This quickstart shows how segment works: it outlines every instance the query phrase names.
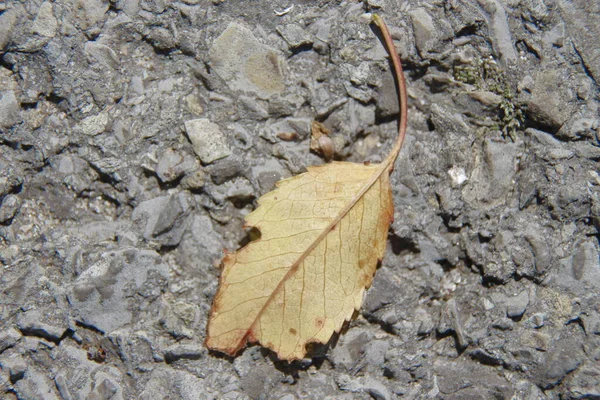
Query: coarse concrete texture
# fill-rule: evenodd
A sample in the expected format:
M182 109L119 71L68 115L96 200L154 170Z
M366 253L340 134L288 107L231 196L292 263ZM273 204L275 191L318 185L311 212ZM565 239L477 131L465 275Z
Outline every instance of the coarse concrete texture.
M1 0L0 6L0 397L10 399L361 399L476 398L519 399L600 398L600 229L599 2L576 0L372 0L255 2L235 0ZM277 182L325 161L309 151L312 120L329 128L337 159L358 162L382 160L396 135L398 103L389 61L375 28L368 24L370 12L380 13L387 23L405 68L409 95L408 137L391 178L395 208L386 254L359 313L329 345L314 347L306 359L288 365L258 346L250 346L233 359L208 351L204 345L208 315L219 280L219 262L224 250L235 251L254 236L243 229L243 219Z

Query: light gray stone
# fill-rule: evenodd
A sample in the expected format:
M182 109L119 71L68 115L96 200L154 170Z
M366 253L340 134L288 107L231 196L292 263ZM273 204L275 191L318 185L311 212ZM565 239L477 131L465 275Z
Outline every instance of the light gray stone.
M596 244L591 240L586 240L577 245L573 254L572 263L572 269L573 277L578 280L584 281L594 287L600 287L600 265L598 249Z
M9 128L17 123L21 120L20 109L16 96L14 91L9 90L7 91L0 91L0 128Z
M215 41L210 49L209 58L212 66L218 75L228 84L231 89L246 92L252 92L262 98L267 98L272 95L282 92L285 88L282 64L278 52L270 47L261 43L248 28L236 22L231 22L226 29Z
M137 206L132 214L132 220L139 226L143 238L147 240L157 241L164 245L171 246L177 245L180 241L188 223L187 218L192 209L193 204L191 199L187 193L180 193L175 195L158 197L141 203Z
M143 296L143 301L150 301L160 294L161 288L165 287L168 274L168 266L161 262L160 256L153 251L131 249L105 252L77 277L69 290L68 297L78 319L84 323L104 332L111 332L138 319L136 299L135 294L141 295L146 288L152 290Z
M60 399L54 385L44 372L38 371L32 368L28 368L23 379L19 380L14 386L15 390L20 398L27 399L59 400Z
M82 29L85 30L92 28L103 19L109 8L109 4L104 2L101 0L72 0L72 8L74 11L74 15L76 19L75 23Z
M0 17L0 50L4 50L8 46L12 39L13 31L17 22L21 17L22 7L12 7L3 13Z
M566 71L552 69L548 69L538 73L535 77L535 82L531 92L531 96L527 102L528 115L535 121L554 132L559 130L562 126L574 112L574 106L572 103L574 96L570 88L569 82L569 78L565 75Z
M529 296L528 292L524 290L516 295L508 296L505 301L506 309L506 315L510 318L516 319L522 317L526 310L529 303Z
M506 12L502 3L496 0L478 0L479 4L489 13L489 25L492 37L494 48L502 61L511 64L517 62L517 54L515 50Z
M99 63L103 67L114 69L118 69L120 62L119 57L113 49L106 45L98 42L91 41L86 43L84 47L84 51L88 57L88 62L93 63Z
M0 205L0 223L7 223L14 218L20 207L21 202L18 196L12 194L5 196Z
M362 377L358 378L343 374L336 376L336 383L341 390L353 393L368 393L373 399L380 400L387 400L393 398L388 388L380 381L370 376Z
M188 137L192 144L194 151L199 157L203 164L209 164L219 159L224 158L232 154L226 138L221 131L219 126L206 118L190 120L185 122L185 126Z
M211 196L218 204L222 204L227 200L245 202L247 202L256 197L255 191L251 183L245 178L240 177L226 182L220 185L212 187L208 192Z
M55 368L57 371L54 377L54 383L63 399L77 399L81 398L92 399L103 399L120 400L131 397L127 395L128 391L123 389L123 375L121 371L113 365L100 363L90 358L89 351L67 343L63 343L58 349L55 354Z
M151 372L147 382L143 387L143 389L138 398L142 400L168 399L195 400L208 400L214 398L216 394L214 390L206 384L204 380L197 377L188 372L173 369L169 367L157 367Z
M53 13L53 8L52 3L47 1L42 3L34 20L31 28L32 32L43 36L50 37L54 37L56 33L58 27L58 23Z
M365 329L359 329L358 327L349 331L341 337L335 348L330 351L329 360L338 368L349 371L356 367L364 355L364 353L369 343L373 337L372 333Z
M556 342L561 344L559 345L550 347L545 356L544 362L539 364L533 372L534 382L541 388L545 390L553 388L561 382L570 373L578 368L583 363L583 356L579 339L575 337L568 337Z
M286 42L291 49L298 48L304 46L308 46L312 44L312 40L310 35L303 28L298 25L294 24L287 24L289 25L278 26L276 29L277 31Z
M32 309L20 314L17 319L17 325L20 330L26 334L39 336L52 341L59 341L65 333L69 327L68 317L66 311L54 306L55 307L47 308Z
M0 333L0 353L11 347L21 339L22 335L18 330L10 326L9 328L1 332Z
M430 51L434 48L438 40L438 31L430 14L423 8L417 8L409 12L411 19L415 37L415 43L421 57L425 58Z

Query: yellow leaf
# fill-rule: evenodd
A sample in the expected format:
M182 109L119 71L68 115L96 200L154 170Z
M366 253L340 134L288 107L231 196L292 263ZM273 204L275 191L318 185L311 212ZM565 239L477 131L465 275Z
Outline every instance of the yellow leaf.
M401 102L401 119L399 136L389 156L380 164L367 165L344 162L336 162L321 166L309 167L306 173L278 182L277 188L258 199L259 207L245 218L247 226L260 229L261 237L235 253L228 254L224 257L219 289L214 301L209 323L206 344L211 349L234 355L248 343L258 343L273 350L281 360L294 360L304 358L308 343L327 343L334 332L339 332L345 322L360 308L365 290L370 286L379 261L384 255L389 225L393 217L393 202L389 180L389 175L402 145L406 128L406 99L404 81L397 54L392 50L391 54L398 79ZM379 17L374 16L374 21L382 29L388 50L393 49L389 32Z

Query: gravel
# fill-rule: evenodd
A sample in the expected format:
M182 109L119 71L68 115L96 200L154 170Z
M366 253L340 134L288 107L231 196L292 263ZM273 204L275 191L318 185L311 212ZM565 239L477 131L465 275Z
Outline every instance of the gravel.
M65 0L27 2L7 0L0 8L0 398L222 399L569 398L600 398L600 245L600 188L599 49L600 19L596 2L523 0L403 1L259 3L230 0L211 1ZM326 345L314 348L307 359L287 365L256 345L229 359L204 348L207 318L218 283L222 250L235 251L253 236L243 229L243 218L257 206L257 199L284 179L325 161L309 151L311 123L316 119L330 130L337 160L380 162L396 135L398 106L390 66L381 44L366 21L368 11L385 17L406 70L409 93L409 135L391 179L396 211L386 255L357 317Z

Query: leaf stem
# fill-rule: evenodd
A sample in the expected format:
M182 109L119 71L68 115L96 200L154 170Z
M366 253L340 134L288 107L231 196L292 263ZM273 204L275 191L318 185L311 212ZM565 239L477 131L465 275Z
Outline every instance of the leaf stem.
M407 127L407 94L405 78L401 62L392 40L391 35L383 19L377 14L372 14L372 21L379 27L384 39L386 49L391 58L396 78L400 110L400 116L398 136L391 151L386 160L392 167L402 147L405 139Z

